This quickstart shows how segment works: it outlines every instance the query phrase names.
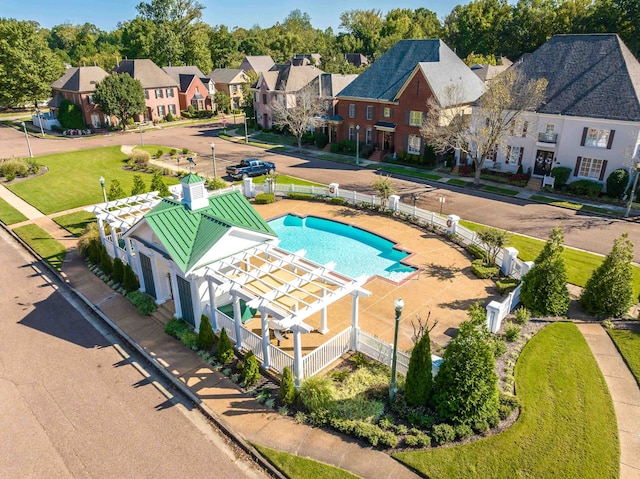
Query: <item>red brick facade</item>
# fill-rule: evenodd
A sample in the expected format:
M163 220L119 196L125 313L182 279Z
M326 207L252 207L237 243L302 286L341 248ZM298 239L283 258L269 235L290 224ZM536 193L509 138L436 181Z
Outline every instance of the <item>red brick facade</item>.
M399 153L404 152L416 154L424 153L425 141L420 136L420 127L426 116L428 101L433 95L423 74L418 70L400 93L397 102L367 101L358 99L338 98L336 106L336 114L343 118L343 122L338 128L338 140L356 140L356 125L360 125L359 136L360 142L372 146L377 150L381 149L389 153ZM394 124L381 126L379 122Z
M186 92L179 92L179 104L181 110L187 110L189 105L193 106L195 110L211 110L211 101L208 89L200 79L194 76ZM203 97L202 99L193 99L196 94Z
M79 107L82 113L85 126L94 129L101 129L115 123L116 119L104 114L93 101L92 98L93 92L75 92L56 90L52 90L52 96L55 96L58 92L66 99Z

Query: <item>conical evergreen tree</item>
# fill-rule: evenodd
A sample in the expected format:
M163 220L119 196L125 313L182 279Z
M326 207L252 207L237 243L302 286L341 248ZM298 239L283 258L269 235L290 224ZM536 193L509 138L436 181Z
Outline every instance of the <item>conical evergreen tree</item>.
M405 385L405 399L407 403L412 406L426 406L430 400L432 389L432 367L429 332L428 328L425 328L423 336L417 342L411 354Z
M201 317L200 327L198 333L197 344L198 348L202 350L207 350L211 348L215 343L215 335L212 328L209 318L204 313Z
M527 308L542 316L562 316L566 314L569 308L570 298L567 286L567 278L565 265L562 256L564 239L561 228L554 228L551 232L549 238L538 257L536 258L534 267L524 276L520 299Z
M586 285L581 298L581 304L585 311L592 315L606 317L621 317L628 312L633 303L633 275L631 263L633 259L633 245L625 232L621 237L615 240L611 251L600 266L593 273Z

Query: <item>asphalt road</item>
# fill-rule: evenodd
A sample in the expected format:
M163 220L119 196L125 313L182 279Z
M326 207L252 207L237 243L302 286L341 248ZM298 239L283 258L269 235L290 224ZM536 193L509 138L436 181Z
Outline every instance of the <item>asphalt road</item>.
M0 478L115 478L202 477L206 475L228 478L266 477L243 459L234 460L234 450L190 405L161 386L152 372L148 380L134 365L137 359L115 344L118 340L97 330L67 301L68 293L57 289L40 266L22 250L4 230L0 229L0 312Z
M422 208L436 211L440 210L439 197L444 196L443 214L456 214L463 219L504 229L546 240L551 229L556 226L563 227L566 245L602 254L608 254L615 239L625 232L629 233L631 240L640 243L640 225L639 221L625 221L526 201L427 181L393 177L396 188L404 201L410 203L414 192L420 195L417 205ZM237 144L216 137L222 124L198 124L143 132L144 143L170 146L177 148L187 147L199 154L197 170L209 175L214 171L211 162L211 142L215 143L218 175L222 173L227 163L234 163L247 156L258 156L276 163L278 172L325 184L336 182L344 188L370 192L370 185L376 175L375 171L318 159L302 159L294 156L266 152L261 148ZM30 141L34 155L83 149L102 146L140 143L140 134L136 131L91 138L69 139L43 139L32 137ZM0 131L0 143L3 157L28 155L24 135L19 130L3 127ZM640 245L635 250L635 261L640 263Z

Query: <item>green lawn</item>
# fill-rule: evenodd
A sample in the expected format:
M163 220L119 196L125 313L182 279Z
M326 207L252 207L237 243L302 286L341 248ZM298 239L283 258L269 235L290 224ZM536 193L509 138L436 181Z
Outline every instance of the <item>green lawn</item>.
M254 447L264 456L281 472L290 479L305 479L309 478L318 479L358 479L359 477L345 470L323 463L284 452L275 450L254 444Z
M482 190L495 193L504 195L513 196L517 195L520 191L488 185L482 188Z
M61 272L61 268L66 252L64 246L52 237L40 227L34 224L30 224L13 229L13 231L21 238L46 261L57 270Z
M628 330L608 330L607 332L620 352L639 385L640 385L640 333Z
M67 230L76 237L80 236L88 224L96 221L95 214L84 211L79 211L77 212L71 213L53 218L52 219L59 225Z
M444 479L475 478L596 479L618 478L620 461L618 434L613 404L604 379L586 342L576 326L570 323L555 323L542 330L526 345L516 365L515 373L517 390L521 405L521 414L515 424L501 434L460 446L394 454L395 458L417 470L426 477Z
M285 175L279 175L277 178L277 184L282 185L288 185L292 184L298 186L327 186L322 184L305 180L298 178ZM256 177L252 180L254 184L264 184L268 176L264 175L262 176ZM241 184L243 182L241 181L235 183Z
M125 192L130 192L133 185L133 175L141 174L148 186L151 180L151 175L122 169L127 159L118 146L49 155L38 157L37 161L50 169L46 174L31 178L8 186L9 189L44 213L49 214L81 206L102 202L102 193L99 181L100 175L105 178L105 187L108 193L110 182L114 179L118 180ZM178 178L164 178L167 185L177 184Z
M21 222L29 219L19 211L2 199L0 199L0 220L7 225L9 225Z
M449 184L459 186L467 187L471 182L454 178L447 180L447 184Z
M280 135L272 133L266 133L262 132L262 133L255 134L252 136L250 142L255 141L276 144L280 144L292 146L297 146L297 139L292 136L288 136Z
M441 179L442 177L436 174L405 168L401 166L385 165L380 166L376 165L370 165L369 168L380 170L386 172L392 173L401 174L413 177L427 179L436 181Z
M603 261L605 257L591 253L578 250L566 246L562 255L565 261L568 282L572 284L584 287L587 281L593 272ZM519 252L518 257L524 261L534 261L544 246L545 241L509 232L508 245L516 248ZM634 293L636 297L640 292L640 268L636 266L632 266L633 272ZM486 226L464 220L460 220L460 224L469 229L476 231L486 228Z
M621 216L621 213L610 209L606 208L597 207L589 205L585 205L564 200L559 200L539 195L533 195L531 198L532 200L544 203L571 209L609 215L617 216Z

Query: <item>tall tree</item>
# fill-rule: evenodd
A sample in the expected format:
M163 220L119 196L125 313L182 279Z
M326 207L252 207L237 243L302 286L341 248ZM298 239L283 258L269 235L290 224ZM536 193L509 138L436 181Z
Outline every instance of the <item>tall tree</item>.
M436 151L443 152L458 149L466 154L474 163L476 168L474 182L477 186L480 182L480 176L484 161L505 145L512 129L524 111L535 111L544 102L547 79L529 80L523 79L519 74L518 69L510 69L495 77L491 82L486 92L482 95L473 108L472 115L467 115L459 106L463 104L461 91L455 87L450 88L445 99L440 103L432 98L428 105L427 119L421 129L421 134Z
M383 26L382 14L380 10L373 9L369 10L351 10L344 12L340 15L341 22L340 27L352 36L357 42L361 42L362 48L354 51L358 51L364 55L372 57L378 46Z
M593 273L588 281L581 297L581 304L587 313L598 316L618 318L625 315L633 303L633 274L631 262L633 261L633 245L626 232L625 233L615 240L612 249L603 262Z
M429 329L425 328L423 334L417 342L411 354L405 385L405 399L408 404L414 406L427 406L431 397L433 380L432 373L432 365L430 345Z
M36 106L38 101L49 97L51 89L51 83L61 76L64 70L63 62L51 52L43 36L39 34L39 28L37 23L0 18L0 86L0 106L22 106L30 101Z
M529 309L541 315L550 316L562 316L566 314L569 308L570 298L567 283L566 267L562 256L564 239L561 228L554 228L551 232L548 240L538 256L532 269L524 276L520 296L522 303Z
M274 124L279 127L290 131L292 135L296 137L299 151L302 146L302 136L307 131L315 124L316 117L324 113L324 107L321 100L313 88L306 86L293 95L289 95L282 97L282 102L275 98L271 105Z
M103 113L116 116L119 120L123 129L125 131L128 120L137 114L143 113L146 107L143 87L140 81L132 78L128 73L117 74L113 73L105 78L97 84L93 97L95 102Z

